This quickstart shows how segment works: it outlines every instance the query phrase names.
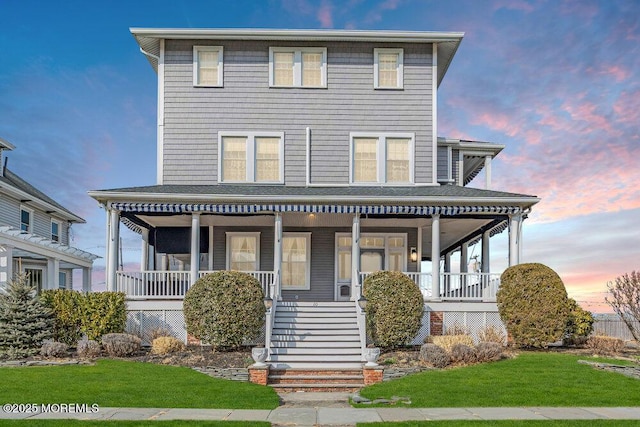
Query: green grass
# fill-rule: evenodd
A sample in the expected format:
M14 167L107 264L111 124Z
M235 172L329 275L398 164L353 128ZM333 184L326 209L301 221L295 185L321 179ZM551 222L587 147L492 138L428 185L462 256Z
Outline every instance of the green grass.
M97 404L102 407L198 408L257 409L272 409L278 407L278 397L272 388L248 383L213 378L186 367L168 366L146 363L107 359L98 361L94 366L84 365L0 368L0 403L60 403Z
M468 367L424 372L395 380L366 387L361 391L361 395L370 399L398 396L410 396L412 407L461 407L570 406L637 406L639 402L640 390L640 381L619 374L596 369L588 365L578 364L577 360L587 358L573 355L538 352L525 352L515 358L492 363L474 365Z
M357 427L494 427L582 427L586 426L593 427L637 427L640 423L638 420L498 420L483 421L473 420L454 420L450 421L422 421L400 422L372 423L358 423Z
M270 427L271 423L267 422L253 421L217 421L183 420L159 421L91 421L69 420L0 420L0 426L21 426L36 427L41 426L46 427L71 426L69 427L82 426L107 427L166 427L185 426L224 427Z

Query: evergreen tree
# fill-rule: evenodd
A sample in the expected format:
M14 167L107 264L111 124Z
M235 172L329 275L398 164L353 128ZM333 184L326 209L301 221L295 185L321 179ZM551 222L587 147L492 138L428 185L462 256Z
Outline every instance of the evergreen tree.
M0 358L8 358L13 359L27 357L38 353L44 340L52 337L53 322L50 310L42 303L35 289L29 284L27 274L22 273L16 275L14 280L8 282L4 290L0 289Z

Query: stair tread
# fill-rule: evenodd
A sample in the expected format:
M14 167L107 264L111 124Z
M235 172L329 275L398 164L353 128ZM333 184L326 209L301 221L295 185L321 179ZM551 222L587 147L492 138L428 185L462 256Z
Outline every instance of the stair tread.
M364 387L364 381L362 384L346 383L297 383L275 384L269 384L269 386L276 388L341 388Z

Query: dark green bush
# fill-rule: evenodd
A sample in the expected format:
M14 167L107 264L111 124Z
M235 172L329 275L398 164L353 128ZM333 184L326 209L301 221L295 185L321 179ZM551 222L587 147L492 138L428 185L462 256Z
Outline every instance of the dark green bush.
M239 347L244 343L259 336L263 328L265 316L264 297L261 284L252 276L245 273L233 271L222 271L209 274L197 280L185 295L183 308L187 330L190 334L206 343L211 344L214 349L226 349Z
M500 288L497 293L497 302L499 313L511 339L516 346L523 347L546 348L549 344L562 339L566 329L569 313L569 307L567 295L563 282L556 272L544 265L536 263L530 263L510 267L502 274Z
M69 345L74 345L85 335L92 340L98 339L103 335L109 333L123 333L126 323L126 309L125 294L120 292L83 293L77 291L63 290L44 290L42 294L43 301L52 311L54 315L54 338Z
M570 298L568 299L569 313L565 334L565 343L578 344L584 343L593 330L593 324L595 320L590 312L581 308L574 299Z
M424 308L424 303L422 295L418 287L413 280L404 274L393 271L381 271L370 274L363 283L363 294L368 301L366 313L367 328L375 344L380 347L391 348L409 344L416 335L420 327Z

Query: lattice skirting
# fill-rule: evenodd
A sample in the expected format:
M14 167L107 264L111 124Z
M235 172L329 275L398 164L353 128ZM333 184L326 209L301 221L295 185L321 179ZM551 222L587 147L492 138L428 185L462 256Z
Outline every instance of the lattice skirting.
M469 332L477 343L479 340L478 335L484 329L492 326L502 332L506 338L507 332L505 327L501 320L498 312L444 312L443 321L443 334L446 334L448 328L462 327L469 331Z

